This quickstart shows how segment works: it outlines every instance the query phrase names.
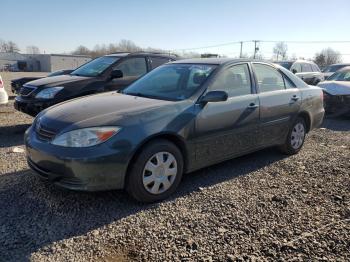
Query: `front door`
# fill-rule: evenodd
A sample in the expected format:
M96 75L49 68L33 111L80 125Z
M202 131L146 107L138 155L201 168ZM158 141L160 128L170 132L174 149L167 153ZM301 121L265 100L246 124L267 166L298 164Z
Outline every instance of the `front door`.
M216 162L216 161L230 158L235 155L238 155L250 150L255 147L258 130L259 116L259 102L258 95L253 92L250 70L247 63L243 63L222 69L223 71L219 73L212 85L208 89L208 91L220 90L228 92L228 100L223 102L215 102L206 104L197 115L195 124L196 144L196 157L197 161Z

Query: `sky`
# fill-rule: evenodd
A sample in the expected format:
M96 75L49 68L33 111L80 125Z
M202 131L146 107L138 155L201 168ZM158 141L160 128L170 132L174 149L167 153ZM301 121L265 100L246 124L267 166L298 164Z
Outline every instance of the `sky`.
M256 40L267 41L287 41L288 49L288 56L311 58L317 51L330 47L342 53L344 62L350 62L350 42L349 29L350 23L349 16L350 0L317 1L309 0L279 1L275 0L141 0L94 0L55 0L1 0L1 9L0 39L13 41L18 44L22 52L26 52L26 46L33 45L38 46L43 53L56 53L71 52L80 44L92 49L96 44L118 43L121 39L131 40L137 45L145 48L151 47L177 51L184 49L201 53L217 53L231 57L238 56L240 51L240 44L231 44L208 48L197 48L235 42ZM264 57L271 57L274 44L269 42L260 42L259 47L260 51ZM250 55L254 52L254 47L252 42L244 42L243 47L243 53ZM348 41L348 43L293 43L288 41Z

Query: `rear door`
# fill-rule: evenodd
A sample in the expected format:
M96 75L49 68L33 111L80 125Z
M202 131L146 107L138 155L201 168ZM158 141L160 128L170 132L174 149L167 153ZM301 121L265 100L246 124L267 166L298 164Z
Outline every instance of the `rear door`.
M259 92L260 108L259 146L273 145L281 142L288 132L293 118L299 111L301 103L301 93L285 75L275 68L267 64L261 63L253 63L253 66Z
M197 115L195 124L196 150L196 157L198 161L215 162L218 160L227 159L234 155L238 155L250 150L256 146L259 120L259 99L252 84L253 80L251 77L250 67L248 63L237 64L221 70L207 91L213 91L220 90L228 93L228 101L216 102L206 104Z
M121 78L112 79L111 81L106 84L105 88L108 90L118 90L123 89L142 76L147 73L147 66L145 57L128 57L122 60L113 67L112 70L121 70L123 73L123 77Z

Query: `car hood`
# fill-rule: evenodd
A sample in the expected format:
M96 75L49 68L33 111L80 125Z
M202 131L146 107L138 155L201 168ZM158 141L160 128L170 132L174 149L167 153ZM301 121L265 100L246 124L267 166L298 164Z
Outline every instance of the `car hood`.
M79 98L50 107L37 116L36 121L40 121L40 124L57 133L63 133L75 129L97 126L112 126L116 125L120 126L141 125L163 120L166 121L175 117L189 105L192 104L188 101L182 101L178 102L153 99L120 94L115 92L106 93Z
M348 81L325 81L320 83L317 85L323 89L323 90L332 95L350 95L350 82Z
M51 87L65 85L70 83L74 83L88 80L91 78L87 77L71 75L59 75L61 76L46 77L26 83L26 84L38 87L49 86L53 86Z

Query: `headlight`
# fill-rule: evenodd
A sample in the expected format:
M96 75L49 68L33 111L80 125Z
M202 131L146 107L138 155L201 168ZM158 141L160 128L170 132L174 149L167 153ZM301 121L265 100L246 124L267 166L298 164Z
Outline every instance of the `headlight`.
M119 132L120 127L115 127L95 127L79 129L67 132L60 135L55 138L51 143L55 145L66 147L88 147L96 145L102 143L106 141Z
M65 87L49 87L51 88L47 88L39 92L35 97L37 98L46 99L50 99L54 98L55 95Z

